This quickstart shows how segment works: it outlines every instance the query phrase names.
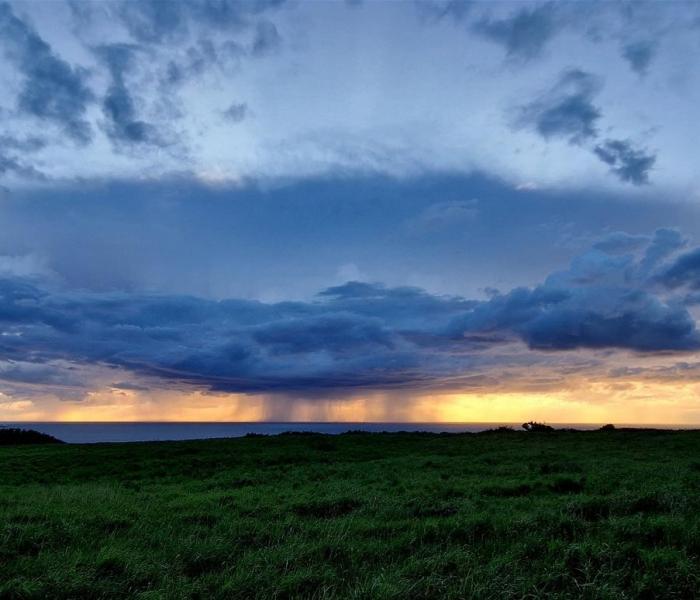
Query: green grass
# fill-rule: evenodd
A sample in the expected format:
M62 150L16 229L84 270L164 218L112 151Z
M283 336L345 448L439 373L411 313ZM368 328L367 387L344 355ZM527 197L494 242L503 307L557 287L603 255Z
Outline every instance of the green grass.
M616 432L435 435L426 434L290 435L190 442L14 447L0 447L0 598L386 598L694 598L700 589L700 432Z

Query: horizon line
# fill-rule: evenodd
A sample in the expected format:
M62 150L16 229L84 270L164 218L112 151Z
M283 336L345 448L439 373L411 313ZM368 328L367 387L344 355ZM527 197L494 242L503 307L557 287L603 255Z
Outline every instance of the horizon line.
M206 425L271 425L275 424L304 425L423 425L431 426L440 425L458 426L463 425L520 425L529 421L456 421L291 421L281 420L259 421L198 421L176 420L128 420L124 421L114 420L99 421L59 420L0 420L0 428L6 424L51 424L62 425L119 424L123 425L134 424L164 424L172 425L183 424ZM605 421L586 422L535 420L534 421L550 425L573 426L600 426L608 424L612 424L618 427L674 427L686 429L700 428L700 422L696 423L617 422Z

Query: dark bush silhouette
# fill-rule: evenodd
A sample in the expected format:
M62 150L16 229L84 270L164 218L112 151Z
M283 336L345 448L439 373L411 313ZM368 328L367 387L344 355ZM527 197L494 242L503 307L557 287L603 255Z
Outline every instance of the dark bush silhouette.
M616 429L614 425L612 424L607 424L600 427L600 431L613 431Z
M512 427L506 426L498 426L500 427L484 430L477 433L484 434L500 434L513 433L516 431Z
M33 430L16 428L4 428L0 427L0 445L33 444L64 443L60 440L50 435Z
M522 426L526 431L531 432L539 433L540 432L550 432L554 431L554 428L548 425L532 421L525 423Z

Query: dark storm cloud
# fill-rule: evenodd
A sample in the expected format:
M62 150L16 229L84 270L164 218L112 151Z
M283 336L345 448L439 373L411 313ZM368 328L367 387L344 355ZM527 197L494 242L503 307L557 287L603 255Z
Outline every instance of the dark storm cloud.
M155 126L138 118L134 99L125 80L125 76L131 66L138 48L128 45L115 44L98 47L96 51L107 67L111 77L111 82L102 103L103 112L107 120L106 134L116 143L137 144L147 144L159 146L165 145L158 133Z
M699 281L700 261L696 250L660 267L649 278L640 267L647 254L641 251L640 258L593 250L575 259L567 270L554 273L535 288L520 288L479 301L434 295L417 288L351 282L322 291L313 301L267 303L237 299L215 301L188 296L139 293L70 291L57 289L36 279L13 277L0 278L0 321L4 334L0 340L2 356L16 363L42 364L57 360L125 368L136 373L228 391L304 391L359 388L376 389L416 385L437 387L449 377L480 374L474 368L484 351L493 351L506 342L521 341L534 350L563 351L580 348L599 349L617 348L643 352L700 350L700 338L695 323L681 301L658 296L653 292L660 278L670 287ZM656 240L673 237L657 231ZM512 363L512 358L501 358L504 367Z
M94 96L87 84L87 74L84 70L72 67L55 53L52 49L36 32L33 28L15 15L9 4L2 2L0 6L0 41L8 56L16 65L22 77L22 87L18 99L18 107L21 112L57 124L73 140L82 144L88 143L92 138L91 127L84 117L88 106L93 100Z
M532 289L522 288L494 297L478 306L455 325L458 331L485 333L508 330L514 332L533 349L558 350L578 348L625 348L638 351L693 350L700 348L700 338L694 321L679 299L664 299L653 294L654 276L649 273L656 262L679 247L679 233L672 230L657 230L639 259L630 254L619 256L620 244L611 244L610 237L591 251L575 259L568 270L551 274L543 284ZM633 237L616 235L616 241L630 242ZM659 272L669 274L662 267ZM634 239L636 250L639 239Z
M665 228L661 228L656 230L645 252L640 264L640 271L643 276L647 276L663 261L670 256L678 252L687 245L687 241L678 230Z
M556 8L553 2L538 6L519 8L516 12L504 19L485 18L474 24L474 31L498 43L504 47L509 58L524 60L529 60L539 56L546 45L558 31L558 25L556 19Z
M621 181L639 185L647 184L649 180L649 173L652 169L656 161L656 156L644 150L635 149L629 140L622 140L608 139L594 148L594 152L599 159L610 166L610 171L616 175Z
M696 248L679 256L659 277L660 281L669 288L677 288L683 286L687 286L693 289L700 289L700 248Z
M579 289L562 289L545 285L532 290L521 289L493 299L473 312L466 320L459 322L459 327L470 333L486 333L508 329L514 331L530 348L542 350L562 350L580 348L624 348L639 351L682 350L700 350L700 339L693 320L682 305L667 304L642 290L609 288L604 286Z
M556 137L564 138L573 144L579 144L597 136L596 122L601 118L601 111L593 103L594 96L600 91L601 83L597 77L579 69L571 69L564 72L554 86L538 99L520 108L517 125L532 128L545 139Z
M625 45L623 49L623 56L627 61L632 69L634 71L641 76L645 75L655 54L657 45L652 41L637 41Z
M210 301L188 297L126 294L90 294L50 292L31 282L6 278L0 284L0 320L7 331L22 334L5 336L0 344L5 357L14 361L30 355L36 360L54 360L64 358L83 362L110 364L181 381L205 383L213 388L244 391L393 385L399 381L416 379L407 372L418 367L416 351L396 326L400 320L372 315L374 305L379 315L383 315L387 305L397 307L391 296L414 297L421 303L422 294L374 287L373 300L363 302L363 311L347 311L349 299L344 295L330 297L320 302L266 304L241 300ZM442 310L446 315L460 305L448 299L442 302ZM437 364L446 359L436 355Z

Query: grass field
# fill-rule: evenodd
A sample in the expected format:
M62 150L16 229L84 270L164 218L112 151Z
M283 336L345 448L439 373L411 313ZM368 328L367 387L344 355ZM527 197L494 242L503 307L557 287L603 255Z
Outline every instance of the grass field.
M290 435L190 442L0 447L0 598L418 598L694 598L700 595L700 432L608 431L604 432L502 433L453 435L403 434Z

